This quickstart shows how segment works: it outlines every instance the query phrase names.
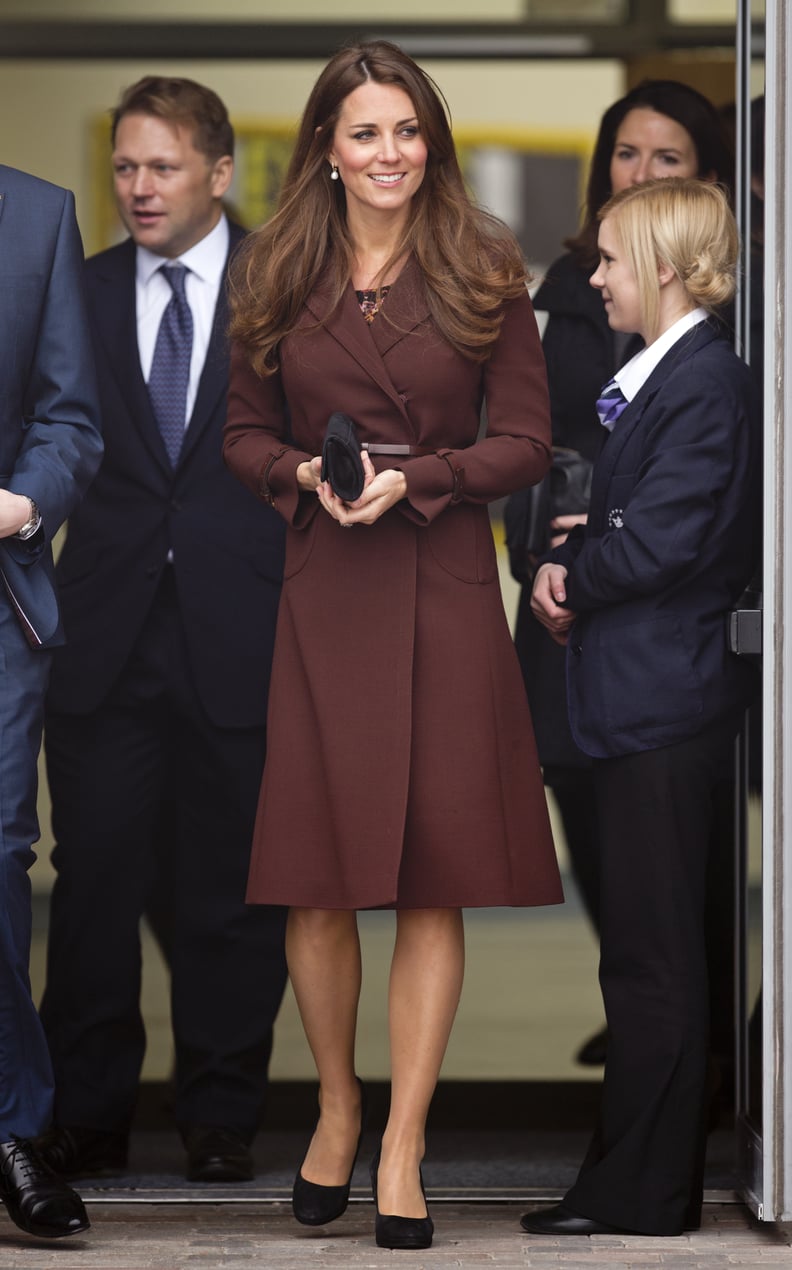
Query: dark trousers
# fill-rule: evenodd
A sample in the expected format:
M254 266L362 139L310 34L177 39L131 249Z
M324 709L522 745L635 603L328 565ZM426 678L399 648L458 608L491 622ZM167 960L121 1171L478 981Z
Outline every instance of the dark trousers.
M664 748L594 762L601 838L601 947L600 980L610 1034L600 1121L576 1182L566 1200L578 1213L636 1232L669 1236L699 1224L705 1147L704 1103L708 1056L708 989L704 923L707 865L716 787L726 769L739 722L724 722L693 739Z
M49 1127L52 1113L53 1079L44 1034L31 997L29 975L31 932L31 890L28 871L35 859L31 844L39 837L36 809L37 761L40 744L44 695L51 663L51 653L31 650L4 595L0 595L0 1141L8 1141L12 1134L30 1138Z
M133 1115L146 1040L139 1005L141 969L139 927L154 880L167 883L172 1020L175 1048L175 1117L182 1130L196 1124L229 1126L252 1138L263 1112L273 1027L286 979L283 909L245 906L244 900L252 831L265 750L264 729L219 729L205 716L192 683L173 583L168 570L134 655L108 699L92 715L47 714L45 744L53 811L55 881L51 905L46 988L41 1009L56 1076L56 1121L68 1126L126 1131Z

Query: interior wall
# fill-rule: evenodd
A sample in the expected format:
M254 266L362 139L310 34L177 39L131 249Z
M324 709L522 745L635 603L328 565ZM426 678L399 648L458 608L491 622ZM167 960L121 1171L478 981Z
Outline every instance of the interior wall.
M93 126L97 118L114 105L122 89L146 73L185 75L211 86L225 100L233 120L267 119L295 123L322 65L318 62L181 62L150 60L143 62L22 61L0 65L5 100L14 103L14 111L0 112L0 160L75 190L79 219L88 253L100 248L91 199ZM428 62L423 63L447 97L455 124L583 133L594 137L601 112L624 90L624 70L619 62Z
M2 17L29 20L49 19L62 20L142 21L147 19L209 21L292 21L340 22L361 20L369 25L373 22L371 0L334 0L331 8L326 0L290 0L285 14L283 0L225 0L219 15L216 0L2 0ZM379 0L376 10L376 20L467 21L517 21L525 15L524 0L475 0L383 0Z

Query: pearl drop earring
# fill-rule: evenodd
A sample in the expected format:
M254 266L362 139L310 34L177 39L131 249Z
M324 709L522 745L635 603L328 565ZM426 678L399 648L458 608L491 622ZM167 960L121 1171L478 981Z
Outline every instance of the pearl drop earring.
M335 181L339 180L339 170L337 165L333 163L331 166L331 180Z

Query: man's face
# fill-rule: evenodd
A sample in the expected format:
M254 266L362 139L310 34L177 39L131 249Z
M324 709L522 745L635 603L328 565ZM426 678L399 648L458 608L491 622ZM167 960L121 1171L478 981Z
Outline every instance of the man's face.
M234 160L227 155L213 163L193 146L191 130L182 125L173 125L154 116L143 114L130 114L123 116L117 127L113 157L115 194L121 218L136 244L166 258L175 258L204 238L218 222L221 214L221 200L231 181Z

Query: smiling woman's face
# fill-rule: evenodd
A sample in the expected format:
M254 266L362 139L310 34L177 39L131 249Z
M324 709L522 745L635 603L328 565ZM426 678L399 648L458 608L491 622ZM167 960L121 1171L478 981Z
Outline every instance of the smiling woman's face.
M648 338L644 328L641 300L637 279L615 233L611 217L605 217L599 227L598 244L600 255L600 264L589 280L591 285L601 292L610 328L622 332L637 332Z
M368 215L372 212L407 213L411 201L424 179L428 151L421 134L413 103L407 93L396 85L366 81L344 99L328 159L337 167L346 191L348 213Z

